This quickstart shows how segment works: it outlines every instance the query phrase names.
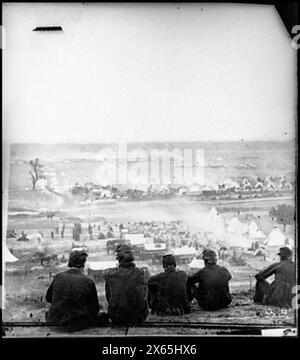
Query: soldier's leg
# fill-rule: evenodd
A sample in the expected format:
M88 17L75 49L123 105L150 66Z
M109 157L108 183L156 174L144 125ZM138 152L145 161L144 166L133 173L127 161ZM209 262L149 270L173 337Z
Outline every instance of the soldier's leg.
M262 304L267 293L269 288L269 284L266 280L260 279L258 279L256 283L255 293L254 298L254 302L260 304Z

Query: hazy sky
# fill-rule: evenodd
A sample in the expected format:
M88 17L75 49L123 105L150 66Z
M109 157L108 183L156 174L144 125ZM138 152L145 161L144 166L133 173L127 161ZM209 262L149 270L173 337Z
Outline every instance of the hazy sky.
M199 140L284 139L293 137L296 113L296 53L276 11L272 6L184 4L32 4L3 4L3 15L6 37L6 48L4 52L3 117L4 139L10 142L90 142ZM38 25L63 25L64 33L40 33L31 31Z

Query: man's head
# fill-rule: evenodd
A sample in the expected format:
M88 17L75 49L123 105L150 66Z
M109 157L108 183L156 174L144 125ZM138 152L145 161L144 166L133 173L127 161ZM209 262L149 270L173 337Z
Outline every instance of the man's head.
M133 250L131 246L126 244L122 244L117 247L116 252L117 255L116 258L120 264L120 262L130 262L134 261L134 257Z
M214 250L207 249L203 251L202 256L203 261L204 259L205 264L216 264L217 262L217 256Z
M72 251L69 256L69 260L68 265L70 267L80 268L84 268L85 263L88 255L86 251L82 250L81 251L75 250L77 251Z
M283 247L279 249L279 253L276 255L279 255L281 260L288 260L292 258L292 250L291 252L290 248L286 247Z
M165 270L165 271L169 269L175 269L176 265L176 261L174 256L170 254L163 256L162 262L163 266L163 267Z

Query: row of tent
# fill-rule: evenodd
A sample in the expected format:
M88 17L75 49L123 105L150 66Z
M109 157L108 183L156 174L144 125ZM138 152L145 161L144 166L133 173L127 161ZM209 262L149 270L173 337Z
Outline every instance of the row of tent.
M225 221L220 213L213 207L209 213L208 218L206 225L208 224L207 229L211 231L218 237L218 235L225 240L228 244L232 246L251 247L252 241L258 241L262 244L266 246L282 246L286 245L287 238L276 225L274 227L268 235L266 236L253 219L249 224L241 222L237 217L232 217L229 221ZM288 239L290 241L292 240Z

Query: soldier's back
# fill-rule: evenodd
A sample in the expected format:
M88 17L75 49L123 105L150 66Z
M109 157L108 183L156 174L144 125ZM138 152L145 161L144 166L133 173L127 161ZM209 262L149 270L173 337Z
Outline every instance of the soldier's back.
M109 305L108 313L112 321L116 323L136 323L144 321L147 315L148 311L146 299L145 282L146 284L145 274L144 270L134 267L136 266L124 267L120 267L111 270L105 274L106 285L106 289Z
M180 315L189 312L189 303L187 293L187 277L185 272L181 271L172 271L170 272L164 272L150 278L149 281L149 287L156 287L156 291L157 293L155 302L153 306L153 312L161 315L168 314L173 314Z
M224 267L215 264L211 266L206 266L198 272L199 280L199 284L197 294L197 300L200 306L208 310L216 310L226 306L231 302L231 297L229 289L229 281L231 278L229 271Z

